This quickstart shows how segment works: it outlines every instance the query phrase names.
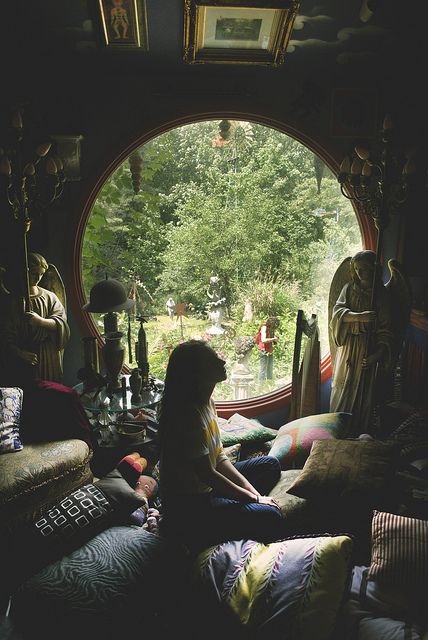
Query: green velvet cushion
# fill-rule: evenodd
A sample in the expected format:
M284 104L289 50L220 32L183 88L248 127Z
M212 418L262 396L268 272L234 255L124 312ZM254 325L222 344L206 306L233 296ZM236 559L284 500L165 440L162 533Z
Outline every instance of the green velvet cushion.
M247 418L237 413L227 420L220 418L218 420L222 442L223 446L230 446L239 443L244 444L260 442L261 443L274 439L278 433L277 430L264 426L256 420Z
M293 495L288 492L289 487L296 481L302 470L292 469L290 470L282 470L280 479L273 489L270 491L269 495L276 499L287 522L289 535L292 535L300 533L304 534L324 531L324 522L323 513L318 506L311 501Z
M333 412L308 416L294 420L284 425L279 429L270 451L270 455L275 457L279 460L282 469L289 469L295 467L301 467L308 457L314 440L329 439L337 439L346 438L350 432L350 422L352 414L343 412Z

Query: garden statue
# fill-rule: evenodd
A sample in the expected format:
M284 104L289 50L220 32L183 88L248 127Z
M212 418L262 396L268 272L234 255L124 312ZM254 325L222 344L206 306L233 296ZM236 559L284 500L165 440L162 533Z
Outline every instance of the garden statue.
M171 296L167 299L165 307L169 318L169 319L173 320L175 312L175 309L176 305L174 300Z
M330 412L351 412L354 435L374 431L373 416L374 409L390 399L394 368L401 349L405 328L410 312L410 300L409 289L396 261L389 260L390 279L385 286L376 267L376 253L365 250L345 259L337 269L331 284L329 302L329 334L332 363L332 387L330 405Z
M207 291L207 295L210 300L208 303L208 317L212 324L212 326L206 331L211 334L221 334L225 332L221 325L224 312L224 308L225 298L221 296L222 290L219 275L214 275L210 277L210 282Z

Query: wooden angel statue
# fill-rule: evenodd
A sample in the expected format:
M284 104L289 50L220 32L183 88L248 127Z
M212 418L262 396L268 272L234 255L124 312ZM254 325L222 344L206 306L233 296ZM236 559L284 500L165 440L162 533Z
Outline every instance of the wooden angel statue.
M385 285L376 264L376 252L364 250L344 259L334 274L330 289L329 302L329 335L332 364L332 386L330 404L330 412L349 412L353 414L352 422L354 435L374 432L373 413L375 407L391 399L393 371L401 350L405 328L409 318L411 301L410 290L396 260L389 260L388 265L391 276Z
M30 299L30 310L26 309L21 299L11 294L2 293L2 310L0 320L0 339L2 363L2 379L4 383L24 388L35 379L49 380L55 382L62 382L63 368L63 352L71 334L67 321L65 287L56 266L47 263L44 257L37 253L28 253L28 279Z

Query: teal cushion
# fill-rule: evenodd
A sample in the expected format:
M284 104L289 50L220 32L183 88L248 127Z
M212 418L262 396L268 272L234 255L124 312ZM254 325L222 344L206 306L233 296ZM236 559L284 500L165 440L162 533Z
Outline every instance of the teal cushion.
M230 446L238 443L245 444L258 442L262 443L274 439L277 435L277 430L264 426L256 420L247 418L237 413L227 419L218 418L220 430L221 439L223 446Z
M308 457L314 440L331 439L342 439L348 437L350 430L351 413L338 412L313 415L297 419L282 426L278 431L274 442L268 454L275 457L279 460L282 469L302 467Z

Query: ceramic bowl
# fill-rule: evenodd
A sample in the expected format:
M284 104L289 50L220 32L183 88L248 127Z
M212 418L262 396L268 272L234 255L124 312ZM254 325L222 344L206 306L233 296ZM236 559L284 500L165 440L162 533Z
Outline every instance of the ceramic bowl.
M132 424L126 423L117 426L117 431L120 438L126 440L130 442L135 441L139 441L144 439L146 435L146 429L144 424L138 423Z

